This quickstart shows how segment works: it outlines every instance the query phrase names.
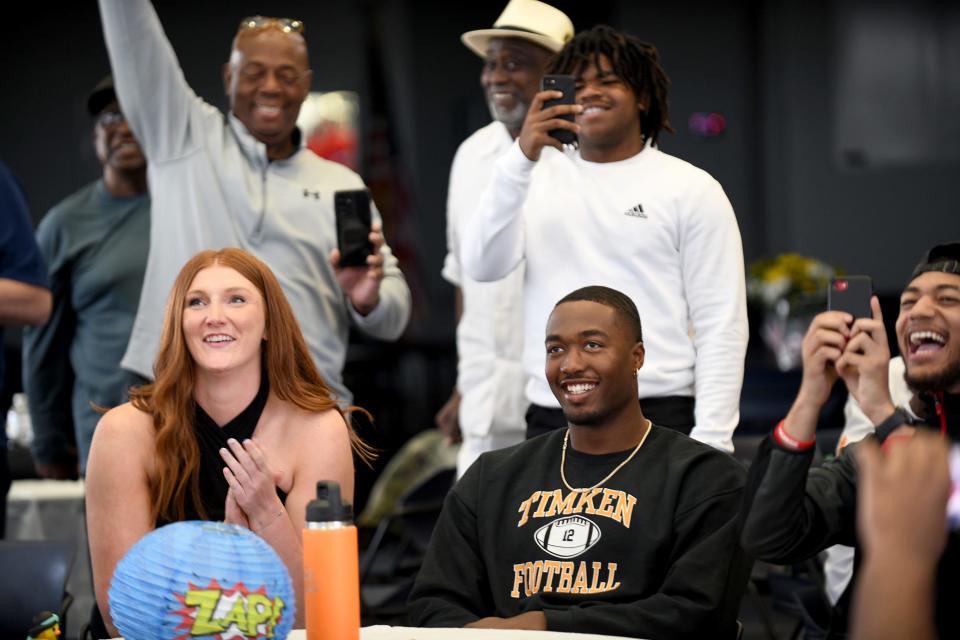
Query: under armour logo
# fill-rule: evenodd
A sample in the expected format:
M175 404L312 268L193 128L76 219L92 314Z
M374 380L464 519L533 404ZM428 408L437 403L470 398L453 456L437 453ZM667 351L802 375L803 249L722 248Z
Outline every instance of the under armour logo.
M637 204L624 212L624 215L635 217L643 218L647 218L647 216L644 212L642 204Z
M320 200L320 191L314 191L304 188L303 191L303 198L309 198L312 196L314 200Z

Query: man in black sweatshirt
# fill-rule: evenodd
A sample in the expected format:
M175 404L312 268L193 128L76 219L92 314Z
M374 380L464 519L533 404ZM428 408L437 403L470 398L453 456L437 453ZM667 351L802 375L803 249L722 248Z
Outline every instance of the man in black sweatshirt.
M896 327L897 341L905 366L904 378L912 394L902 407L896 407L891 397L888 376L889 348L877 299L872 300L872 318L854 318L845 312L827 311L815 317L803 341L803 374L800 390L788 414L761 446L750 470L744 513L743 545L760 559L781 564L802 561L835 544L857 545L857 443L847 446L838 458L811 470L817 419L835 381L840 377L875 427L875 438L887 446L896 446L897 438L910 436L915 428L931 428L955 442L960 441L960 241L933 247L921 259L903 292ZM956 604L960 589L960 537L952 531L939 565L936 594L937 627L942 638L960 638L960 618ZM845 638L850 599L857 573L837 603L829 623L828 638Z
M410 620L419 626L536 629L649 638L734 638L738 606L751 566L738 545L737 519L745 473L740 465L728 455L671 430L653 425L641 412L635 379L644 359L640 319L633 301L615 290L597 286L580 289L560 300L549 317L546 340L546 376L570 426L510 448L483 454L449 494L410 599Z

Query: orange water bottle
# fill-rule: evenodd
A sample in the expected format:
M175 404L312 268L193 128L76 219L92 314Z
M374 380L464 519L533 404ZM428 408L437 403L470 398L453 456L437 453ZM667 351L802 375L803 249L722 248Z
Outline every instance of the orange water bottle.
M360 625L359 575L357 530L353 523L352 505L342 502L338 482L322 481L317 483L317 498L306 505L306 528L303 533L303 547L306 631L308 640L358 640Z

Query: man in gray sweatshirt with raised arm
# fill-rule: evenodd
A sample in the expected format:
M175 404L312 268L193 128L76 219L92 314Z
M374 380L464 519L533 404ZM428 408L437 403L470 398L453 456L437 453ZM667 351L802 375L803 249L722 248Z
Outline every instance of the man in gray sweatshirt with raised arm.
M176 273L189 257L204 249L238 245L266 262L276 274L298 318L315 363L344 406L352 400L341 379L350 324L379 339L397 340L410 318L410 292L397 263L380 230L380 215L374 208L371 238L374 249L365 266L340 268L334 214L334 191L364 189L364 181L347 167L322 159L304 148L296 119L312 82L303 23L297 19L254 16L241 21L222 75L231 110L227 115L200 99L189 87L149 0L100 0L106 42L121 106L149 161L149 180L153 198L150 252L138 312L122 366L141 376L150 377L158 343L163 306Z

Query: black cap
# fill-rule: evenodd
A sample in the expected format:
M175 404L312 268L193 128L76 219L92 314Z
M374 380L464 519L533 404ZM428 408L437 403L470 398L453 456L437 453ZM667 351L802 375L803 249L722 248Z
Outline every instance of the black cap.
M928 250L914 269L911 276L911 280L924 273L929 272L939 272L960 275L960 242L949 243L937 245Z
M106 106L116 99L112 75L108 75L97 83L88 96L87 101L87 108L91 116L96 116L100 114Z
M353 510L351 504L342 502L339 483L332 481L319 481L317 485L317 498L308 503L306 513L306 522L349 522L353 520Z

